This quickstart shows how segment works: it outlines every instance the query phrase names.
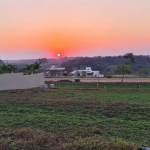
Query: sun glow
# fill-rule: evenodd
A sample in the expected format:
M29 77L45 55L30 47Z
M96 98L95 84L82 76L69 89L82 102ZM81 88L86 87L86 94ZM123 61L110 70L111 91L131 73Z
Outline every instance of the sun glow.
M56 55L59 57L62 55L59 53Z

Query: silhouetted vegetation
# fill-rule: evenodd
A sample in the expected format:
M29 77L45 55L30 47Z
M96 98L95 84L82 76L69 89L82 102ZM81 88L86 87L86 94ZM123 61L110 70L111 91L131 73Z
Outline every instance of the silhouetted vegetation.
M130 74L131 72L131 66L130 65L134 63L135 63L134 58L134 57L133 53L128 53L122 56L126 61L125 64L120 65L116 66L115 71L114 69L114 73L121 74L122 74L122 81L120 82L123 82L124 76L126 74Z
M39 62L37 61L32 64L26 64L24 68L29 74L32 73L32 74L36 72L38 72L41 67L42 62Z
M95 57L77 57L73 59L66 62L62 63L62 66L66 68L66 70L71 71L72 71L73 68L75 68L79 69L88 66L92 67L93 70L100 70L100 72L105 74L106 73L111 75L116 67L116 66L124 64L130 64L131 66L131 70L135 72L133 73L137 73L139 74L139 70L143 68L150 70L150 56L142 56L144 55L135 56L132 58L131 59L129 58L125 59L125 55L123 56L107 56L103 57L99 56ZM131 54L133 53L129 53L127 54ZM99 63L99 67L98 65ZM133 59L134 58L134 61ZM134 62L136 63L133 63Z
M116 66L116 67L114 71L115 73L123 75L122 76L122 81L120 82L123 82L124 76L126 74L130 74L131 72L130 65L120 65Z
M92 70L99 70L100 72L101 73L106 75L107 76L112 76L114 73L114 71L117 66L125 64L126 65L130 65L131 67L132 74L141 76L146 77L150 75L150 57L148 54L147 56L139 55L135 56L131 53L128 53L122 56L109 56L101 57L103 56L89 57L73 57L75 58L66 57L59 59L48 59L44 58L32 60L18 60L18 62L14 63L17 67L19 72L22 72L24 68L26 63L27 65L35 63L36 61L38 62L42 62L40 70L44 70L43 71L50 67L52 65L60 66L61 63L61 67L66 67L64 68L68 71L72 71L76 69L85 69L85 67L92 67ZM0 60L0 66L4 62ZM10 61L9 64L12 64ZM1 73L1 68L0 71Z
M0 66L0 73L12 73L19 68L16 67L16 65L10 64L3 64L1 65Z
M38 62L44 63L42 64L47 63L48 63L48 59L44 58L40 58L39 57Z

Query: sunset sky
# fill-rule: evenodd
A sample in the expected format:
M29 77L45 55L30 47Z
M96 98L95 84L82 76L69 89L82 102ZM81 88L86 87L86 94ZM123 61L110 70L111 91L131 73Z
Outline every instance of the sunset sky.
M150 0L0 0L0 53L1 59L21 59L42 58L44 57L51 58L55 56L59 53L63 56L89 56L122 55L128 52L132 52L137 55L150 55Z

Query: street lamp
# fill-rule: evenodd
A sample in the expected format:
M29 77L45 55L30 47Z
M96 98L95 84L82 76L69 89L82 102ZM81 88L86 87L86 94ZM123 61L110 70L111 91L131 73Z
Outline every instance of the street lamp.
M99 68L99 63L98 65L98 78L97 89L99 88L99 75L100 77Z

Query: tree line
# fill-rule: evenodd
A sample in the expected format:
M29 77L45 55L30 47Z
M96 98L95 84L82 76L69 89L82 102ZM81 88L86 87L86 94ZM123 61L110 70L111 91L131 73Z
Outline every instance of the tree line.
M20 70L27 72L25 73L30 74L32 73L32 74L39 70L41 67L41 63L43 62L40 62L36 61L35 63L31 64L25 64L25 67ZM15 71L19 71L18 67L17 66L13 64L9 64L1 63L0 68L0 73L14 73Z
M123 64L125 65L130 65L130 68L132 72L132 74L144 76L144 77L149 75L150 73L150 56L146 55L148 56L138 55L134 55L131 53L127 53L127 54L131 54L132 54L134 60L134 63L131 63L129 64L129 58L126 58L124 57L126 54L125 55L121 56L109 56L101 57L103 56L91 57L77 57L73 59L66 62L62 63L62 66L66 68L66 70L71 71L75 69L85 69L85 67L92 67L92 70L97 70L104 74L110 75L114 74L115 67Z
M11 64L7 64L0 60L0 73L14 72L15 71L22 72L33 73L37 71L38 69L45 70L45 69L50 67L50 65L55 64L60 64L60 60L61 61L61 67L64 67L66 71L70 72L74 70L81 69L85 69L85 67L91 67L93 71L94 70L98 70L99 71L106 76L110 76L116 74L123 74L123 76L126 74L131 74L146 77L150 75L150 56L146 55L148 56L139 55L137 56L132 53L127 53L127 54L120 56L109 56L101 57L103 56L89 57L77 57L70 59L66 57L59 59L59 60L42 58L37 60L35 63L31 64L27 64L21 63L17 65ZM120 73L119 70L122 70ZM121 72L125 72L126 73L121 73ZM41 64L42 62L42 66Z

